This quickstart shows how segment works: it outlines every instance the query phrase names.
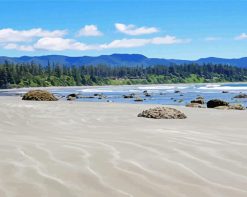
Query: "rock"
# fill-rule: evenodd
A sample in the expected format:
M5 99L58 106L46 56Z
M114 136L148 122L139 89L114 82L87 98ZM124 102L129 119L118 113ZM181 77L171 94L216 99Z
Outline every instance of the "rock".
M218 106L213 109L225 110L228 110L229 108L229 106Z
M234 110L246 110L246 109L243 105L239 104L233 104L235 105L231 105L230 104L229 109Z
M225 106L221 106L215 107L215 109L228 110L246 110L246 108L240 104L235 104L233 105Z
M147 93L143 94L147 97L151 97L151 94Z
M186 105L186 107L199 108L205 108L202 104L196 103L190 103Z
M100 95L99 97L98 95L98 99L106 99L108 97L104 95Z
M194 99L196 100L192 100L191 103L193 103L204 104L204 100L202 99Z
M247 94L240 94L234 97L235 98L247 98Z
M199 95L196 99L200 100L204 100L204 97L200 96Z
M177 90L175 90L174 93L181 93L181 91Z
M210 108L214 108L220 106L229 106L229 103L222 100L216 99L214 99L207 102L207 107Z
M147 92L147 90L145 90L144 89L143 94L146 94Z
M178 110L173 108L165 107L156 107L151 109L145 110L141 113L138 114L138 117L152 118L155 119L184 119L188 117L185 114Z
M32 90L28 92L22 97L22 100L27 100L42 101L56 101L58 100L54 95L47 91L43 90Z
M127 99L132 98L134 98L134 95L132 94L128 95L123 95L123 98Z
M139 97L136 97L134 101L137 102L143 102L143 99Z
M178 102L178 103L182 103L184 100L183 99L179 99Z
M229 93L229 91L222 91L222 93Z
M78 95L73 93L68 95L67 95L66 99L67 97L67 100L74 100L78 98Z

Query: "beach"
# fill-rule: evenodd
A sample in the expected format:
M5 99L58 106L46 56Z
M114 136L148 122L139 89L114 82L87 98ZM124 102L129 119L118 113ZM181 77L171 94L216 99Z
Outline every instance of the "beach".
M247 197L247 111L188 108L181 106L174 106L187 115L188 119L178 120L156 120L136 117L141 111L158 105L150 104L106 103L65 101L47 102L23 101L18 96L0 96L0 197L37 197L41 196L64 197L162 197Z

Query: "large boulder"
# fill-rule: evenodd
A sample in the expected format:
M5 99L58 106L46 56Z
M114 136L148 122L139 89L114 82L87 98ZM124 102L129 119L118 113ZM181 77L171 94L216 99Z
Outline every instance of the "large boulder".
M217 99L211 99L213 100L209 100L207 103L207 107L210 108L214 108L220 106L229 106L229 103L225 101Z
M138 117L152 118L155 119L184 119L188 117L185 114L178 110L173 108L167 107L155 107L157 108L153 108L146 110L142 111L144 112L138 114Z
M237 95L233 98L247 98L247 94L238 94L240 95Z
M58 100L54 95L47 91L43 90L32 90L28 92L22 97L22 100L26 100L41 101L56 101Z

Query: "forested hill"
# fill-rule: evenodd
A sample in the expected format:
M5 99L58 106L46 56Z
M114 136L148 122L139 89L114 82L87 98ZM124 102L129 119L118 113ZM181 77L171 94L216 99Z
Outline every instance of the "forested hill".
M205 64L201 65L195 64L176 65L166 66L133 66L129 67L125 66L118 66L118 67L102 65L88 66L64 66L57 64L50 64L47 66L42 66L38 64L30 63L32 64L12 64L5 62L4 64L0 64L0 88L27 87L65 86L96 85L128 85L135 84L180 83L227 82L247 81L247 69L227 65L217 64Z
M244 68L243 67L247 68L247 57L236 59L229 59L212 57L206 58L202 58L194 61L188 60L171 59L153 58L149 58L140 54L113 54L111 55L103 55L95 57L86 56L78 57L71 57L59 55L37 56L31 57L27 56L19 57L3 57L5 56L0 57L0 64L3 64L6 60L10 63L30 63L32 62L36 64L40 64L43 66L47 66L48 62L58 64L70 66L73 65L94 65L103 64L111 66L134 66L141 65L145 66L158 65L165 65L167 66L173 64L195 63L202 64L206 63L219 64L226 64L235 66Z

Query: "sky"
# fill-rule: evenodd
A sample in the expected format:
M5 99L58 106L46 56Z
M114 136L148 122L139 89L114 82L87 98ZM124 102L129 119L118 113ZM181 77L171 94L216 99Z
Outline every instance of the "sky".
M100 0L18 0L0 0L0 56L8 56L12 57L27 56L34 56L54 54L73 56L96 56L104 54L123 53L134 54L142 54L148 57L184 59L192 60L207 57L238 58L247 56L247 1L243 0Z

